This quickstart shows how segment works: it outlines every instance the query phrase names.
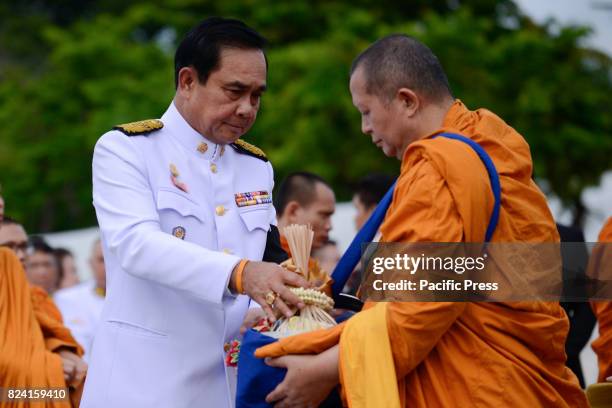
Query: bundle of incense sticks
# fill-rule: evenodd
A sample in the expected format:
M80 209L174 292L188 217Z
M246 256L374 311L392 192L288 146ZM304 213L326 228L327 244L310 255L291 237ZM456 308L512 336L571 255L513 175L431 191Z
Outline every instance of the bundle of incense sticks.
M299 268L299 269L307 280L309 280L309 267L308 269L310 255L314 233L310 226L293 224L283 228L283 233L287 239L293 260L294 265Z
M278 320L266 334L272 337L279 338L323 328L328 328L336 325L335 320L327 313L333 309L334 301L322 291L314 288L291 288L290 290L304 302L305 307L289 318L284 317ZM287 239L291 253L293 265L297 267L299 273L303 274L306 280L310 282L311 274L309 268L309 258L314 234L310 226L293 224L283 229L283 233ZM311 278L318 279L317 275Z

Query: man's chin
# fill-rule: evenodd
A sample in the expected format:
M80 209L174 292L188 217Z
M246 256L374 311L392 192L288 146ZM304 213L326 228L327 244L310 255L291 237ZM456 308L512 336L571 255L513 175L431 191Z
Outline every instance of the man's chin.
M396 150L387 146L382 145L381 149L383 153L386 157L395 158L396 156Z

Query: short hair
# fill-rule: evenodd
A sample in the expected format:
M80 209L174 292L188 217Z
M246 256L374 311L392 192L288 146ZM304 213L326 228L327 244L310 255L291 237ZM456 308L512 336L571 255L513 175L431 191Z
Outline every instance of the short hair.
M424 44L412 37L402 34L392 34L376 41L355 58L352 64L350 73L351 77L358 67L363 67L366 83L366 91L370 94L375 94L385 101L391 101L399 88L409 88L418 92L432 102L440 101L452 94L447 77L441 64L433 52Z
M212 72L219 68L221 51L225 48L257 49L263 52L267 42L264 37L241 21L234 19L229 19L218 17L211 17L204 20L190 30L180 43L175 54L175 88L178 87L179 72L183 67L193 66L198 73L198 78L201 83L205 83Z
M23 225L15 219L9 216L7 216L5 215L0 223L0 225L16 225L24 227L23 226Z
M395 180L395 178L389 175L380 173L371 173L359 180L355 189L355 194L364 205L368 209L377 205L392 185Z
M42 252L47 254L54 255L54 251L52 247L46 242L42 236L31 236L30 239L30 244L33 252Z
M69 257L73 257L74 259L74 254L69 250L65 248L61 247L56 247L53 251L57 259L61 262L64 258Z
M331 189L331 186L321 177L313 173L307 172L295 172L290 174L282 180L274 197L274 205L278 216L282 215L287 205L292 201L296 201L303 207L307 207L316 200L316 184L321 183Z

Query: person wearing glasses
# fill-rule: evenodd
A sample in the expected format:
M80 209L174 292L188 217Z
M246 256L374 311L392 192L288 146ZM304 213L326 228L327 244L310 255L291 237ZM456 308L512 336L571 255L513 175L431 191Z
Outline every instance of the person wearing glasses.
M29 249L28 238L25 230L22 225L15 220L9 217L2 217L0 224L0 247L5 247L11 249L18 258L23 268L26 269L26 261Z
M0 224L0 333L4 333L0 338L0 388L69 388L65 400L77 407L88 366L82 359L83 350L63 323L62 315L50 296L44 289L29 282L24 269L29 261L29 251L28 238L24 227L12 218L4 217Z

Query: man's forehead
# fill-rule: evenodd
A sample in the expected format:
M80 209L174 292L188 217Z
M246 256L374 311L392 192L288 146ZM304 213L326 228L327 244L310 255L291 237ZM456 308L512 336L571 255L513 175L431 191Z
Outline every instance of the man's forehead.
M267 67L263 51L256 49L225 48L221 50L219 61L219 65L215 73L223 85L229 85L233 83L239 84L251 88L260 88L266 86Z
M27 241L27 236L22 226L17 224L0 224L0 245L9 242L22 242Z

